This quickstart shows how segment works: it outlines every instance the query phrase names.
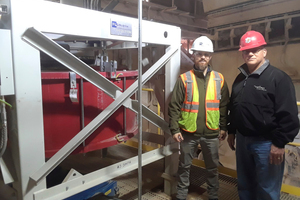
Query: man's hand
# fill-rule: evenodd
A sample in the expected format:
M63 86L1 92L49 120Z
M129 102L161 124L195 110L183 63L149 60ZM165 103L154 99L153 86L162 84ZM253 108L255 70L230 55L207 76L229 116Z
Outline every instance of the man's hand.
M235 150L235 134L228 134L227 142L228 142L229 147L233 150Z
M270 164L278 165L282 163L284 158L285 149L283 148L279 148L272 144L271 146L270 155Z
M173 135L173 139L178 142L180 142L184 140L181 133L177 133Z
M227 135L227 132L223 130L220 130L219 136L218 137L220 141L226 140L225 139Z

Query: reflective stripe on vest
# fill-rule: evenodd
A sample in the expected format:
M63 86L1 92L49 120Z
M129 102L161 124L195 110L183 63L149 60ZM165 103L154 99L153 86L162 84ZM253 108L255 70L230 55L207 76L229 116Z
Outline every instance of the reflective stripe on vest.
M180 75L180 76L182 80L185 87L185 99L182 106L181 111L181 117L178 123L180 128L188 132L195 132L197 128L196 122L199 108L199 94L198 87L195 76L193 70L192 70Z
M224 81L223 75L217 72L213 71L211 73L206 92L206 100L205 104L206 110L206 125L209 129L214 130L220 129L219 128L219 122L220 116L219 109L219 105L221 97L221 88L223 87Z
M197 118L199 107L199 94L197 82L193 70L191 70L181 75L180 75L185 87L185 99L181 109L181 117L178 123L180 128L188 132L195 132L197 129ZM221 97L221 88L223 87L224 81L223 75L219 73L212 70L206 91L205 109L206 117L206 127L212 130L217 130L219 127L219 120L220 116L219 111L219 104Z

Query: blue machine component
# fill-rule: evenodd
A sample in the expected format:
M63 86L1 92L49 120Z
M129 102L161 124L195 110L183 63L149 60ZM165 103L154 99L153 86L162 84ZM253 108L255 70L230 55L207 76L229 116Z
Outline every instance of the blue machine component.
M106 196L112 198L118 196L118 194L119 190L117 186L117 182L113 180L112 180L105 182L89 189L77 194L67 198L64 200L85 200L90 198L94 196L99 194L103 194L103 196Z

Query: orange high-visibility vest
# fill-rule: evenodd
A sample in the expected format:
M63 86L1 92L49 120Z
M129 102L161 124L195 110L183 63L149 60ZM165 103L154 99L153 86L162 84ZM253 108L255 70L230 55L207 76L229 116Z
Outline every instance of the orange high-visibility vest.
M179 127L184 130L188 132L195 132L197 129L197 118L199 107L199 94L198 87L195 75L193 70L192 70L180 75L181 78L185 87L185 99L182 106L181 111L181 116L179 122ZM206 127L212 130L217 130L219 127L219 120L220 116L219 109L219 105L221 97L221 88L223 87L224 81L223 75L215 71L211 71L210 76L206 90L205 104L206 122Z

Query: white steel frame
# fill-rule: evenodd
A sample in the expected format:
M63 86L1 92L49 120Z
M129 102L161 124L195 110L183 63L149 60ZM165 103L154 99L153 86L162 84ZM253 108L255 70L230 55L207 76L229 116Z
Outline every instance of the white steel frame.
M127 172L137 168L137 157L130 159L61 184L52 188L46 189L45 177L58 165L81 143L115 111L122 105L134 111L137 111L137 103L129 98L137 89L137 81L125 91L121 92L121 89L117 87L90 67L62 48L47 36L48 33L60 35L65 40L112 40L138 42L138 20L136 19L49 2L33 0L0 0L0 4L4 4L9 6L8 14L2 16L2 21L11 32L12 56L15 94L8 98L15 108L10 111L9 123L13 125L9 132L10 146L11 157L15 168L10 171L16 177L13 185L17 194L17 199L33 200L46 199L62 199L70 196ZM41 84L40 58L38 49L43 51L102 90L115 100L89 124L52 157L45 163ZM147 21L143 21L142 42L169 46L165 55L146 72L142 75L142 84L146 83L160 68L166 65L166 85L165 97L168 98L179 74L180 64L180 44L181 32L180 28ZM125 21L132 24L132 37L110 35L111 20ZM171 145L143 154L143 165L144 165L172 154ZM160 127L169 134L168 123L147 108L143 106L143 117Z

